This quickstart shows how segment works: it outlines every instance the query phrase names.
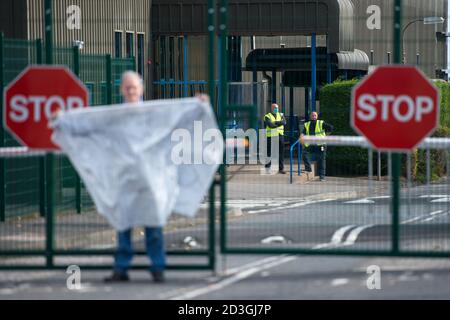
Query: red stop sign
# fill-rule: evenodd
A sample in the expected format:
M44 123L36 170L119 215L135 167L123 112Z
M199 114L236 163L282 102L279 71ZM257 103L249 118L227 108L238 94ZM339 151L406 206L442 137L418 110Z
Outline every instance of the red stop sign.
M377 149L385 150L410 151L426 137L432 133L439 123L439 91L427 78L423 73L413 66L380 66L353 89L352 96L351 122L354 129L360 134L366 137L373 146Z
M88 105L88 91L82 82L67 68L58 66L32 66L23 71L6 89L4 98L5 103L4 122L5 126L12 135L24 145L30 148L52 150L59 149L51 140L52 131L48 126L48 120L54 112L61 109L67 110L85 107Z

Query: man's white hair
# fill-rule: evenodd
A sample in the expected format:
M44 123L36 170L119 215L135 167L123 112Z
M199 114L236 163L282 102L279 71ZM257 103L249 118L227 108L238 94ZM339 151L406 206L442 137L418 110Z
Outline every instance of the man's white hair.
M140 84L143 85L143 80L140 74L134 71L128 70L123 73L121 78L121 82L122 84L124 80L129 77L133 77L139 79Z

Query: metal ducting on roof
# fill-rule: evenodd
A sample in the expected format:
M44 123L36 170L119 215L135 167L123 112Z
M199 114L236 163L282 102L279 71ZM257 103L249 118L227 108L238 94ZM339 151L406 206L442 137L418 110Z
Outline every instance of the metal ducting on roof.
M368 71L370 63L369 58L365 52L357 49L352 52L340 52L336 54L337 56L338 66L337 66L339 70L353 70Z
M328 36L328 52L354 51L354 7L351 0L228 0L229 12L229 23L228 34L232 36L248 36L307 35L315 34ZM152 35L194 35L207 34L207 0L152 0Z
M250 52L246 59L246 62L244 70L249 71L311 71L311 48L277 48L275 49L256 49ZM369 59L366 53L360 50L356 49L351 52L347 51L333 54L330 55L331 68L335 70L351 70L367 72L369 67ZM317 47L317 70L327 70L327 47Z
M310 87L312 79L311 74L312 69L311 62L311 48L278 48L274 49L256 49L250 52L246 59L244 71L276 71L283 72L282 81L285 86L300 87ZM368 73L369 65L369 58L365 52L357 49L351 52L347 51L338 53L329 54L329 66L331 73L331 80L335 80L340 76L347 78L360 77ZM318 84L322 84L327 82L328 63L327 58L327 47L317 47L316 64L317 72L316 76Z

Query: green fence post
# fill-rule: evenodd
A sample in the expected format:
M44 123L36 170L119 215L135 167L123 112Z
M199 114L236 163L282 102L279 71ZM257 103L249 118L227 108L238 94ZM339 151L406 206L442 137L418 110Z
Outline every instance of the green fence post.
M133 68L132 70L136 72L137 72L136 58L134 58L136 57L132 58L132 68Z
M43 64L43 48L42 39L37 39L36 42L36 60L37 64Z
M53 64L53 23L52 18L53 20L52 9L52 0L45 0L45 41L46 63L49 65Z
M41 217L45 217L45 191L46 186L45 181L45 157L41 155L38 159L39 177L39 209L40 215ZM44 63L43 56L43 47L42 40L37 38L36 43L36 60L37 64L42 64Z
M215 67L214 63L215 51L215 0L208 0L208 72L208 92L210 99L212 105L214 105L215 99ZM216 265L215 231L215 180L210 188L209 197L209 265L213 271L215 271Z
M74 168L75 176L75 198L76 212L81 215L81 181L80 177ZM77 77L81 76L80 75L80 51L78 47L79 46L75 46L74 45L73 50L74 72Z
M46 214L45 209L46 209L45 202L46 204L45 195L46 190L45 175L45 156L40 156L39 159L39 208L40 216L44 218Z
M113 103L113 92L112 73L112 59L111 55L106 55L106 80L107 100L107 105L109 105Z
M54 190L54 155L51 153L47 153L45 157L46 166L45 170L46 182L47 191L46 189L46 264L47 268L51 268L55 265L53 264L54 244ZM53 64L53 33L52 0L45 0L45 40L46 64L50 65Z
M4 34L0 31L0 92L2 93L2 97L0 97L0 147L5 147L5 134L3 124L3 92L5 83L4 78ZM5 159L0 157L0 222L4 222L6 219L6 203L5 166Z
M220 35L221 55L220 68L221 72L220 83L220 97L221 101L220 118L220 128L224 137L226 136L227 98L228 98L227 89L228 86L227 81L228 78L227 73L227 52L226 48L227 34L227 0L221 0L220 7L220 24L219 29ZM224 161L220 168L220 198L221 202L220 209L221 222L220 246L223 253L226 251L226 193L226 156L225 153L223 159Z
M399 220L400 208L400 154L396 153L392 153L392 174L393 176L392 185L392 252L395 254L399 252L400 226ZM401 26L402 4L402 0L395 0L394 7L394 64L401 64Z
M53 267L54 241L54 190L54 155L51 153L47 153L45 157L45 161L46 165L45 174L47 183L46 198L46 266L49 268Z

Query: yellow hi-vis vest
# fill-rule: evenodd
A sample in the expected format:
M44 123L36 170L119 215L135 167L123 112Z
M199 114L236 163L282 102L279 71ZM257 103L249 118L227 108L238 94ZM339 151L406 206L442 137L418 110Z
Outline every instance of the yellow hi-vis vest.
M271 128L267 126L266 127L266 136L269 137L276 137L282 135L284 135L284 126L282 125L276 128ZM273 123L277 121L282 121L282 114L277 112L276 117L270 112L264 116L267 118Z
M317 120L315 128L315 136L321 136L325 137L326 136L326 132L324 131L323 126L324 121L322 120ZM309 121L304 124L306 135L310 135L310 128L311 122ZM305 147L308 147L309 145L305 143ZM323 144L318 144L316 145L320 146Z

